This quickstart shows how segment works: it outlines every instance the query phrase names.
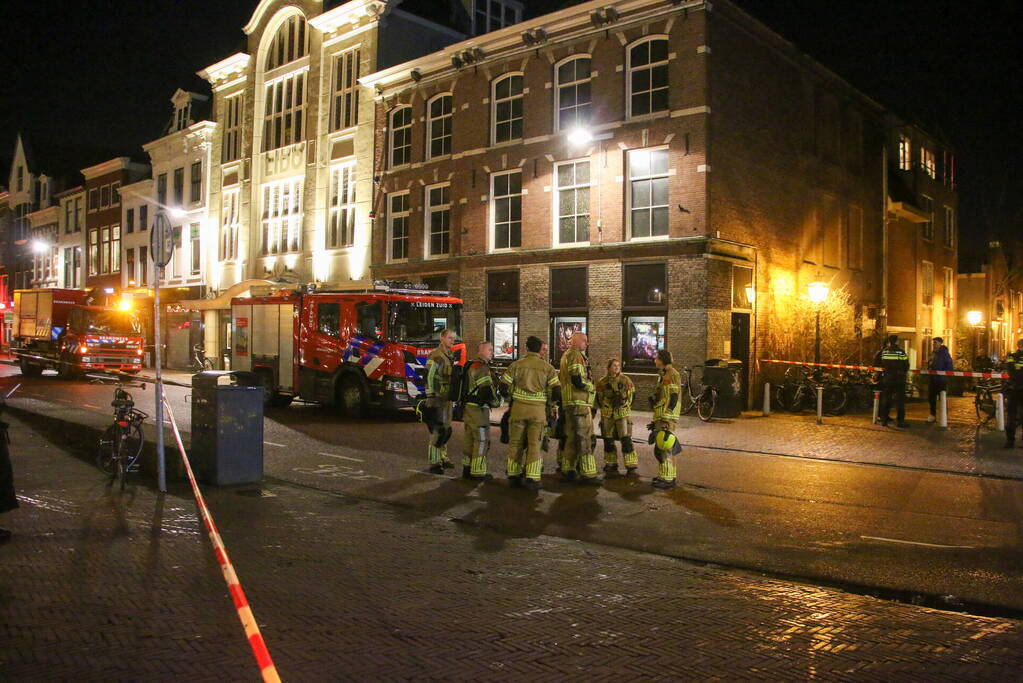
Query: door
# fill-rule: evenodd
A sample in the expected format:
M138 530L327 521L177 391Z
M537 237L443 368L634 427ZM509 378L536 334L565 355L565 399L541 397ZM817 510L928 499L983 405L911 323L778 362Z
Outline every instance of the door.
M731 318L731 358L743 361L743 365L741 374L742 396L743 405L748 405L748 393L750 369L750 313L742 312L733 312Z

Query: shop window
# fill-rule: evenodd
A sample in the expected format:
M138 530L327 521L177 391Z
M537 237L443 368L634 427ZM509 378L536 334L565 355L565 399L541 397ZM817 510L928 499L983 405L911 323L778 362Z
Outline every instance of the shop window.
M623 356L625 360L625 367L630 370L653 370L657 351L665 348L665 316L661 315L654 316L650 315L637 316L627 315L625 319L625 327Z
M552 329L551 333L554 343L551 347L552 359L555 365L559 363L564 353L569 349L572 337L576 332L587 333L587 318L583 316L553 316L552 321Z
M667 299L666 280L666 264L662 263L625 264L624 271L623 304L623 357L626 369L633 371L653 371L656 352L664 348L665 340Z
M489 311L517 311L519 307L519 271L514 271L488 272L487 295L487 306Z
M515 360L518 356L518 317L491 317L489 321L488 339L494 343L494 360L499 363L507 363Z
M340 332L340 304L336 303L322 303L317 305L317 328L320 333L331 336L339 336Z
M624 269L623 307L629 309L665 309L667 304L666 279L666 263L642 263L640 264L627 264Z

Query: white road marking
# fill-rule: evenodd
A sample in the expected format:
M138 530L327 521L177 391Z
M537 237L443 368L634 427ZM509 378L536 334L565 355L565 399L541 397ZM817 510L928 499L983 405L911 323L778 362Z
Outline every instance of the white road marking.
M861 539L874 540L887 542L936 548L959 549L974 549L974 546L956 545L949 545L920 542L882 537L860 535Z
M262 442L266 445L274 446L279 447L286 447L286 445L267 441Z
M440 475L422 471L423 470L411 469L407 469L406 471L426 476L446 478L451 479L455 479L455 476Z
M86 403L81 404L85 407L100 410L98 409L102 409L98 406L96 406Z
M318 453L318 454L323 456L341 459L356 462L365 462L361 459L340 455L322 452Z

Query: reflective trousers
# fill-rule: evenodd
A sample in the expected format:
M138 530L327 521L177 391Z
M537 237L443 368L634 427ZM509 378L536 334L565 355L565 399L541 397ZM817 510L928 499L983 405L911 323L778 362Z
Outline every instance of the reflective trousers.
M596 461L594 457L592 440L593 432L593 423L591 409L586 406L566 406L564 420L564 448L561 454L561 468L564 473L576 471L583 477L597 477Z
M434 409L433 422L427 425L430 432L428 448L428 463L433 465L448 461L446 445L451 436L452 402L432 397L427 399L427 405Z
M618 459L616 440L621 440L624 463L627 468L633 468L638 466L638 457L635 451L632 440L632 424L629 418L621 418L603 417L601 421L601 433L604 444L604 459L606 465L617 465Z
M525 475L527 479L540 481L543 463L542 458L541 444L546 423L546 404L517 400L512 404L509 422L509 452L507 464L507 473L509 477Z
M654 453L659 465L658 478L665 481L675 481L677 475L673 455L670 451L667 451L657 448L655 444ZM677 422L673 420L657 420L655 423L655 433L659 431L664 430L674 433L677 427Z
M490 447L490 407L470 403L466 403L464 407L463 418L464 429L462 465L471 468L471 475L480 476L487 474L488 469L487 458Z

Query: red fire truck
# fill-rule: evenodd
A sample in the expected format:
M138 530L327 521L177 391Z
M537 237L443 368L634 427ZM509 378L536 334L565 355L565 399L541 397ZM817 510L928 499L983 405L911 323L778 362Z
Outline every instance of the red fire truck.
M133 373L141 371L144 341L139 322L133 311L87 305L89 293L85 290L69 289L15 290L12 331L11 352L18 360L22 375L37 376L47 368L54 368L61 377L72 378L90 370L106 370Z
M438 345L441 331L447 328L460 332L462 301L443 292L417 289L408 284L376 283L371 289L328 291L253 291L251 297L232 299L232 369L253 371L261 376L270 405L287 406L294 398L336 406L348 415L362 416L370 407L391 410L413 407L425 396L426 358ZM458 364L466 361L465 345L460 342L454 348Z

